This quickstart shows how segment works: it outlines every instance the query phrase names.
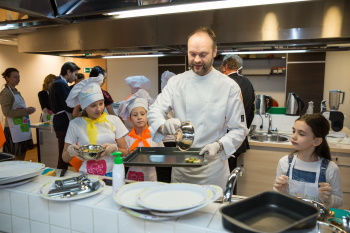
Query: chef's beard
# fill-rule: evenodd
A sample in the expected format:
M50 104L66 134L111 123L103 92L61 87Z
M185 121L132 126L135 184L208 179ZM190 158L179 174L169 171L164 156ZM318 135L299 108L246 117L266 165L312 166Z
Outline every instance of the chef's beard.
M203 76L207 74L211 68L214 60L214 58L212 58L210 62L206 63L202 63L202 66L200 70L195 70L194 65L196 65L192 62L190 65L190 69L195 73L198 75Z

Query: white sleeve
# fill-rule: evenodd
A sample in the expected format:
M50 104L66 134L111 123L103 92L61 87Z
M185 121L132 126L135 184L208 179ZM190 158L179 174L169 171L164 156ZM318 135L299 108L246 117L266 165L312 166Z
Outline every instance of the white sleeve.
M333 204L329 207L335 208L338 208L342 206L343 204L343 194L341 184L341 178L339 170L339 167L332 161L331 161L328 166L327 170L326 171L326 182L329 183L332 188L332 200Z
M79 130L76 119L69 122L69 124L65 138L65 143L74 144L78 142L78 139L77 134Z
M115 133L115 138L118 139L128 134L129 132L125 125L124 124L120 119L120 118L114 115L108 115L108 119L115 127L116 128Z
M288 175L287 173L289 165L288 156L290 155L287 155L283 157L279 160L277 167L276 174L276 180L279 176L284 175ZM278 190L277 189L273 187L273 190L278 192Z

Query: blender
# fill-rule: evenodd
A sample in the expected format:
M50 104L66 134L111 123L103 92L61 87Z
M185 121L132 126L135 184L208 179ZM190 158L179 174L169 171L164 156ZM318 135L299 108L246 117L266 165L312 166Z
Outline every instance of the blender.
M344 115L343 113L339 111L339 105L344 103L345 94L346 93L339 90L330 90L329 93L329 106L330 110L329 111L325 111L322 113L324 117L328 119L330 121L331 125L331 129L336 132L341 131L343 128L344 119Z

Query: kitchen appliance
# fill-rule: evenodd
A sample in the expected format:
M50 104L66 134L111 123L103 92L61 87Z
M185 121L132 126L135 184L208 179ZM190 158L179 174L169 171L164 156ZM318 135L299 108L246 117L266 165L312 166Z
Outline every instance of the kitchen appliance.
M329 111L324 111L322 114L325 118L329 120L330 122L331 129L335 132L339 132L343 129L344 119L345 119L344 114L340 111L338 111L340 103L341 104L343 104L345 96L345 92L343 92L339 90L330 90L329 93Z
M256 95L255 103L256 105L256 113L262 115L262 114L266 114L268 110L272 107L273 103L272 98L270 96L264 95Z
M293 92L290 92L288 95L288 97L286 103L286 115L289 115L296 116L300 115L302 110L304 107L304 103L302 99Z

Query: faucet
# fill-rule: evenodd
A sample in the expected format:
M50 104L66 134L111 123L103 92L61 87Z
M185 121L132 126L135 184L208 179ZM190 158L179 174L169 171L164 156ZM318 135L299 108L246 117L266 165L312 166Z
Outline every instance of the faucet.
M271 135L272 133L272 129L271 131L272 125L272 118L270 114L268 113L266 113L265 116L265 118L269 117L268 133L268 135Z
M226 186L223 195L224 195L223 200L223 202L231 202L232 195L235 187L235 185L237 181L238 176L243 176L245 172L244 168L242 167L236 167L231 173L226 184Z

